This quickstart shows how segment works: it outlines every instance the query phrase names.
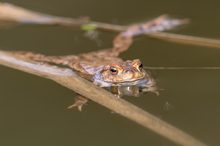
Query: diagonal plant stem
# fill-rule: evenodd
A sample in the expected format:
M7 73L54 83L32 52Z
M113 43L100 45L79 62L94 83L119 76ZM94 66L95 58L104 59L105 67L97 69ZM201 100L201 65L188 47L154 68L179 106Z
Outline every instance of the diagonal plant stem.
M65 68L61 68L54 66L27 61L20 59L5 51L0 51L0 64L9 67L32 74L52 80L63 86L68 88L78 93L111 110L135 122L144 127L149 129L170 140L177 144L185 146L206 146L206 144L202 143L191 136L169 124L163 121L149 113L130 103L122 99L119 99L109 92L101 88L96 86L90 82L80 77L71 70Z

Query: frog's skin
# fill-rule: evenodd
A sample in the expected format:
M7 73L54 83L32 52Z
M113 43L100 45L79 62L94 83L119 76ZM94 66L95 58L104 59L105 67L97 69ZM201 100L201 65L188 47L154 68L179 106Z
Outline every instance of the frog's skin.
M154 79L143 69L143 65L139 59L130 60L124 61L118 57L121 53L127 50L131 45L133 41L133 37L141 34L150 33L167 30L182 24L185 23L185 20L171 19L166 16L167 15L163 15L146 23L137 24L129 26L127 30L118 34L115 38L113 42L113 47L109 49L105 49L77 55L57 56L47 56L42 54L38 54L30 52L15 52L15 55L24 59L46 63L61 65L68 67L76 71L81 76L90 80L95 84L101 87L106 87L110 88L113 87L114 89L113 93L120 96L124 94L138 96L140 91L137 87L144 91L149 91L156 92L156 85ZM77 106L80 111L83 105L88 101L81 97L69 108ZM115 92L115 88L117 88L117 92Z
M125 84L128 85L133 83L133 82L141 80L145 78L146 76L146 72L143 68L143 66L140 60L138 59L136 59L132 61L128 60L120 63L115 63L107 65L101 66L94 71L94 68L90 69L89 69L86 67L85 66L85 70L89 72L93 75L92 80L93 80L94 84L98 85L102 87L117 86Z

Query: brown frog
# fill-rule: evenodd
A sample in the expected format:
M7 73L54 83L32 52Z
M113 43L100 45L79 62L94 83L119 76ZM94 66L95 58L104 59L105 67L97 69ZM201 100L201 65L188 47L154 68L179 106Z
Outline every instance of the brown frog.
M139 59L130 60L124 61L120 58L118 56L129 48L133 41L133 37L141 34L150 33L166 30L173 28L186 22L185 19L181 20L175 19L171 19L165 15L159 17L150 21L144 23L136 24L129 26L126 31L122 32L116 36L113 42L113 48L108 49L76 55L58 56L47 56L42 54L38 54L30 52L15 52L16 55L25 59L46 63L52 64L63 65L68 67L74 70L81 76L91 81L98 86L108 88L112 92L118 96L127 95L138 96L140 92L144 92L149 91L153 92L158 93L154 79L149 75L151 74L143 69L143 65ZM76 107L81 110L83 106L88 100L80 96L78 97L73 105L69 106L69 108Z

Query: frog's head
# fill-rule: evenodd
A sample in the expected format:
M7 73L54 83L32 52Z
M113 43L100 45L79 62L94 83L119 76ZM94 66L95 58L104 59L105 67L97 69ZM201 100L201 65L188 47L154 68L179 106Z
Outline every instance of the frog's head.
M114 85L125 83L134 82L145 78L146 74L145 70L143 69L143 65L139 59L134 59L136 60L128 60L121 63L115 63L103 66L101 70L93 77L94 81L104 82L107 83L112 84L116 84Z

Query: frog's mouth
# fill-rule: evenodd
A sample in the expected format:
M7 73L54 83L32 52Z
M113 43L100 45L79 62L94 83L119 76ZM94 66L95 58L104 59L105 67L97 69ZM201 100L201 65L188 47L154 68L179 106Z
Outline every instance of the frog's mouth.
M115 82L106 81L100 78L93 78L93 83L101 87L105 87L116 86L146 86L152 82L152 79L146 78L147 77L143 77L141 78L127 81Z
M140 78L127 81L113 82L107 82L109 83L113 84L111 85L114 86L129 85L137 85L144 84L148 83L150 79L148 79L144 77Z
M103 80L103 81L114 84L120 84L121 82L121 84L125 83L126 84L134 82L138 82L138 81L146 79L144 75L143 77L136 78L127 80L119 81L114 81L116 82L110 81Z

